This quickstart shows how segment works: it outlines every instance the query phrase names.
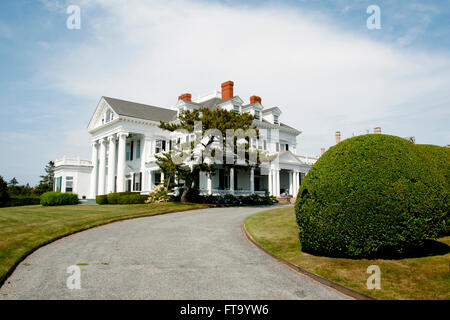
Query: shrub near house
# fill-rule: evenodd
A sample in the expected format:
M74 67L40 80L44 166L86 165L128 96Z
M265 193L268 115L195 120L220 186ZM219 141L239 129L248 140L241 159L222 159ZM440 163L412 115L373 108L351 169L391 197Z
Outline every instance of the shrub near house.
M438 150L439 156L427 152L426 147L419 147L401 138L387 135L373 134L350 138L333 147L320 158L307 175L299 191L296 206L297 221L300 231L300 239L303 251L330 256L363 257L379 257L405 254L423 245L426 238L435 238L442 234L449 211L449 189L448 173L442 174L443 166L449 166L448 151ZM437 159L442 159L443 163L439 164Z
M79 200L78 199L78 195L73 193L50 192L49 192L45 192L47 193L42 194L40 198L40 204L43 206L53 206L70 205L74 205L78 204Z

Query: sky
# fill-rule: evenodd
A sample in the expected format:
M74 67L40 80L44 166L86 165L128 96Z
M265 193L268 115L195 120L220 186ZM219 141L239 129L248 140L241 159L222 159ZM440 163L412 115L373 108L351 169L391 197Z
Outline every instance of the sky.
M443 145L450 144L450 0L434 1L399 0L378 1L352 0L221 1L179 0L148 1L142 0L5 0L0 2L0 175L9 180L15 176L20 184L37 184L47 162L64 156L77 156L90 160L90 137L85 128L102 95L164 107L175 105L179 95L188 91L194 97L220 89L220 83L231 80L235 83L235 93L247 102L251 95L259 95L265 108L277 106L282 110L281 121L302 131L298 138L297 154L318 156L322 147L329 148L335 143L334 132L340 131L343 139L373 131L374 127L381 127L383 133L406 137L414 136L417 143ZM366 20L373 14L366 11L371 4L380 7L381 29L368 29ZM69 29L67 9L71 4L80 7L80 29Z

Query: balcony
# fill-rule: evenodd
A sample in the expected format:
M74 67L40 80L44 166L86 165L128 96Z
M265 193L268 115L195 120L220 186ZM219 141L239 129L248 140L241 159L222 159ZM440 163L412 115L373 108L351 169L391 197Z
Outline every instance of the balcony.
M55 162L55 167L64 166L84 166L89 167L87 166L92 166L92 164L90 160L83 160L78 157L65 157L65 156L61 159L56 159Z

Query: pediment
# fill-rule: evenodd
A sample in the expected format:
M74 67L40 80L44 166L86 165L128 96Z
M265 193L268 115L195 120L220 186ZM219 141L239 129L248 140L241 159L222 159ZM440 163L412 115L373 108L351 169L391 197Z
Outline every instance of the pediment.
M107 111L110 111L115 119L118 118L118 115L103 97L102 97L99 102L92 116L88 125L88 132L89 132L94 129L103 125L102 119L104 119L104 117Z
M301 164L301 163L295 155L290 151L285 151L279 155L279 163L292 164Z

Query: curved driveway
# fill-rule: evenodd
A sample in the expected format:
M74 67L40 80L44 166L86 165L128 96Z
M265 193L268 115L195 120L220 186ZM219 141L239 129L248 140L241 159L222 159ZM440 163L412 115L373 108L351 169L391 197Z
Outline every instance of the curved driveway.
M22 262L0 290L0 299L341 299L347 297L306 277L275 261L249 242L242 233L241 224L245 217L265 209L252 207L215 208L182 212L123 221L92 229L63 238L36 251ZM66 285L68 265L81 264L81 290L69 290Z

